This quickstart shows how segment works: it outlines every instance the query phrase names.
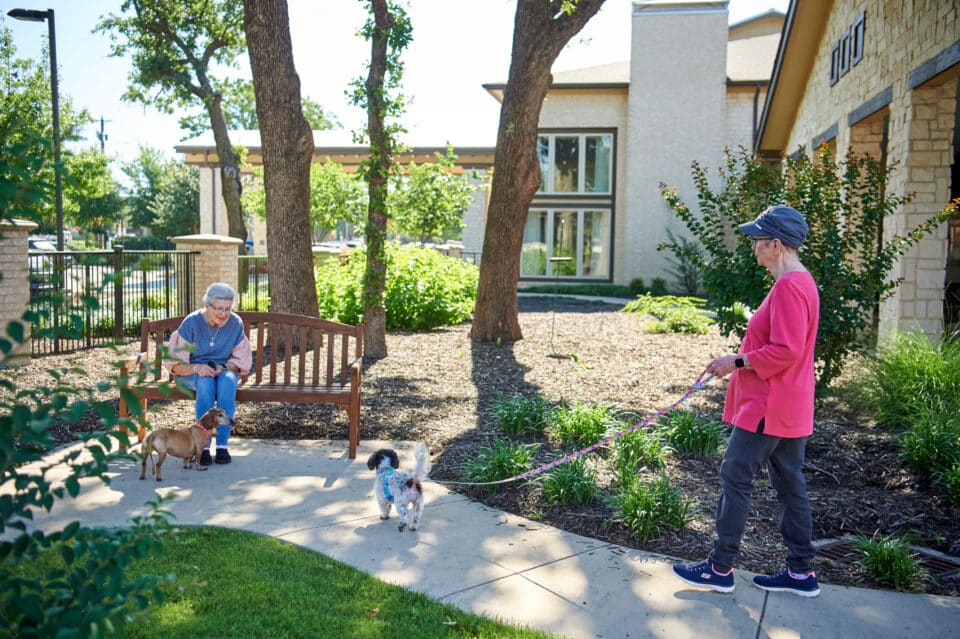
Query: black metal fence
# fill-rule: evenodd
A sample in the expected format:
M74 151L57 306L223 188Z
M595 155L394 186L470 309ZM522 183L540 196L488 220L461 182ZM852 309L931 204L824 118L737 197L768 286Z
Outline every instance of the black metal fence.
M266 256L246 255L248 256L238 256L238 292L237 309L245 311L254 311L265 312L269 311L270 302L268 284L268 262Z
M30 309L36 315L31 324L31 354L37 355L70 351L113 343L122 343L139 334L142 317L160 318L191 313L196 289L195 257L198 253L187 251L146 251L124 250L119 246L110 251L30 251Z

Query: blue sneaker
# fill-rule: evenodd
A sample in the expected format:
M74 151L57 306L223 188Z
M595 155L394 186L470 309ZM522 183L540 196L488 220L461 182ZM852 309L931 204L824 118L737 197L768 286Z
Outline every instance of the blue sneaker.
M758 575L753 578L753 583L762 590L774 592L789 592L796 595L809 598L818 596L820 592L815 573L811 572L807 577L801 579L793 576L788 569L774 576L766 576Z
M733 592L735 587L734 574L732 568L726 575L714 571L711 561L707 560L700 563L688 565L673 565L673 572L680 580L689 585L708 589L723 593Z

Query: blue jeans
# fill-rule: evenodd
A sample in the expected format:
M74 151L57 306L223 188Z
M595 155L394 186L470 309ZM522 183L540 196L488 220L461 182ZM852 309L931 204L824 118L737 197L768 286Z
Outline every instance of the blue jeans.
M811 571L814 552L812 544L812 517L805 480L802 469L807 438L782 438L734 428L720 470L722 493L718 503L716 521L717 538L710 558L716 570L724 572L732 567L739 554L740 546L751 504L754 478L764 464L767 468L770 481L777 492L781 510L780 532L787 550L787 564L794 573L806 573Z
M178 384L195 392L195 418L198 419L215 405L223 410L232 421L236 407L236 391L240 378L239 374L230 370L225 370L216 377L201 377L195 374L177 377ZM227 448L231 429L231 425L219 425L216 431L216 448Z

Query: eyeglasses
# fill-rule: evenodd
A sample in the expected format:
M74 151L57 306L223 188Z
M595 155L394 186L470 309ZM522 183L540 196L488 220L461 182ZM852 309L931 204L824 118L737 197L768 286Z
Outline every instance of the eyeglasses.
M232 305L224 307L218 307L211 304L206 305L213 310L216 314L221 315L225 315L230 313L232 309Z
M764 236L757 236L751 238L751 247L754 248L759 242L764 241L764 242L769 241L776 239L776 238Z

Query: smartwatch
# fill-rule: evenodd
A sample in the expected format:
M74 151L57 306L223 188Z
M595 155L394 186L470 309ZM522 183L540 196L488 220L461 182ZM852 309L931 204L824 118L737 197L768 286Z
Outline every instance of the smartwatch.
M744 368L745 365L744 360L742 357L737 357L739 358L736 358L734 363L736 368Z

